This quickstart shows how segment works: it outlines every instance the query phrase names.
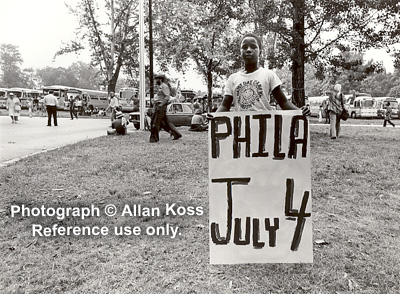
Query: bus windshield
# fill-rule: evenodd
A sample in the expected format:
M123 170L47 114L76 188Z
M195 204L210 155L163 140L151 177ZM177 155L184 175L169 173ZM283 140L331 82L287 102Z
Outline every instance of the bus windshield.
M372 108L374 105L374 101L372 100L364 100L363 103L363 107L368 108Z

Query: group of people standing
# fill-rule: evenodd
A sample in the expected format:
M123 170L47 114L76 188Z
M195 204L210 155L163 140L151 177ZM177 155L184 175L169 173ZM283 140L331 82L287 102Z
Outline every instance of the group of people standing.
M48 122L47 126L51 126L51 121L53 117L54 126L58 126L57 119L57 108L58 102L57 97L53 95L53 91L49 91L48 95L44 96L43 101L47 111L48 115ZM20 112L22 108L21 100L13 93L11 91L8 95L8 98L6 102L6 108L11 119L13 124L16 124L18 121L18 117L20 116ZM32 98L28 98L27 103L27 107L29 111L29 117L32 117L32 110L34 106Z

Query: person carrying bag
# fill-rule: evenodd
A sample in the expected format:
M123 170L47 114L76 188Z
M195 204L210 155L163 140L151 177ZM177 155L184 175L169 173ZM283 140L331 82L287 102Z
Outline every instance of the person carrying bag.
M349 113L347 109L345 107L343 101L344 98L342 93L340 93L341 97L341 102L343 110L342 111L340 115L340 119L344 121L346 121L349 117Z

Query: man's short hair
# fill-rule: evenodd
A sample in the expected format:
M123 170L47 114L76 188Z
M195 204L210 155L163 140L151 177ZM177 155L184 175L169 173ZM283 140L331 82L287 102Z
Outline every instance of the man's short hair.
M253 33L249 32L250 33L245 33L240 40L240 45L241 45L244 39L248 37L252 37L255 38L258 44L260 51L262 48L262 42L261 38L257 35Z

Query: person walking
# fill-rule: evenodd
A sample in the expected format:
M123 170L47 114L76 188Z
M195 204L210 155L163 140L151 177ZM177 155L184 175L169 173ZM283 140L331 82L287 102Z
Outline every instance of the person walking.
M330 93L329 98L329 102L328 107L330 122L330 133L331 139L336 139L339 137L340 131L340 116L343 110L344 100L344 96L341 91L341 85L339 84L335 84L334 89L335 93Z
M57 121L57 108L58 104L57 97L53 95L54 91L52 90L50 90L48 96L47 94L44 98L44 104L46 107L47 112L48 116L48 122L47 126L51 126L51 119L53 116L54 126L58 126Z
M12 120L12 123L17 123L21 108L21 104L20 101L18 97L13 94L15 93L10 92L8 96L9 96L6 102L6 108L8 111L8 113Z
M29 116L31 119L33 115L33 99L32 97L28 97L27 100L27 104Z
M159 132L161 127L171 134L174 137L173 140L177 140L183 136L180 133L173 124L169 122L166 112L167 108L170 98L170 89L168 85L166 76L162 74L159 74L155 76L156 85L158 86L157 96L154 99L154 105L152 118L151 123L151 133L149 141L152 143L159 141Z
M110 92L110 102L105 111L107 112L110 108L111 110L111 122L113 122L116 118L116 113L119 109L120 106L118 97L116 96L114 92Z
M396 126L392 123L391 118L392 120L392 108L391 110L390 102L386 102L386 108L384 116L384 120L383 127L386 127L387 122L388 123L392 125L394 127Z
M75 118L78 119L77 110L76 112L75 105L75 100L73 96L71 95L69 98L69 110L71 118L71 120L73 120L75 115Z

